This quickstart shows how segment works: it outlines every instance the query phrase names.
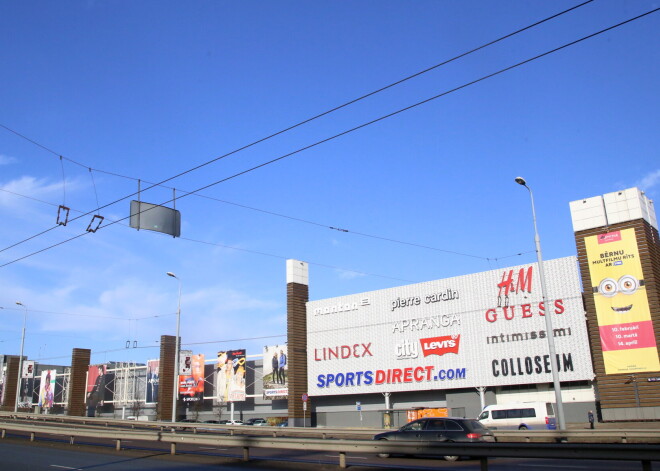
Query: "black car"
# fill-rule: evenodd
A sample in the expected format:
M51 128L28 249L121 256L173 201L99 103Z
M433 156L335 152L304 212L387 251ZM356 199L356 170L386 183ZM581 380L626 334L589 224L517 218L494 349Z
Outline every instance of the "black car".
M494 434L475 419L426 417L409 423L395 431L381 433L374 436L373 440L413 441L462 442L495 442ZM444 460L453 461L457 460L460 456L452 455L446 455ZM389 457L389 454L378 454L382 457Z

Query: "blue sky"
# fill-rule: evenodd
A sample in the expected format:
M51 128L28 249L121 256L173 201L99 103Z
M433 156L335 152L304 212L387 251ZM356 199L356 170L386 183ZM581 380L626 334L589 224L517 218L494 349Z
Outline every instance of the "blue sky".
M68 364L73 347L93 349L92 361L141 361L157 357L159 335L174 334L178 283L164 274L171 270L182 279L182 340L185 348L209 355L227 348L248 348L248 354L260 354L262 346L286 341L286 258L309 261L311 300L449 277L536 261L528 193L512 181L522 174L534 191L544 258L551 259L575 254L568 202L639 185L655 201L660 197L660 97L658 93L660 13L656 13L486 80L178 200L175 205L182 213L182 239L127 228L126 222L108 225L129 215L129 198L100 210L107 227L26 258L16 260L84 233L91 215L10 247L55 226L58 205L67 204L73 217L128 196L147 184L168 178L580 3L576 1L437 1L269 2L173 1L105 2L91 0L62 2L3 2L0 6L0 126L0 250L0 353L18 354L23 310L14 303L20 300L29 310L25 352L31 359ZM142 200L157 204L206 186L659 7L658 2L597 0L551 21L354 104L142 193ZM124 349L127 340L138 342L139 349Z

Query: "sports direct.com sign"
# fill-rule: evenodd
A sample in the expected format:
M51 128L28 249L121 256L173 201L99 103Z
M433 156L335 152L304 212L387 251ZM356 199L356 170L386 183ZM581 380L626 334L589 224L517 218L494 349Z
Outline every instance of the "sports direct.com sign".
M523 265L463 276L307 303L308 365L308 391L311 396L461 388L551 382L551 361L558 367L560 381L590 380L594 378L575 256L548 261L544 264L549 301L547 307L542 301L541 288L536 264ZM556 356L551 359L548 351L548 335L554 336ZM553 333L546 330L545 315L552 315Z

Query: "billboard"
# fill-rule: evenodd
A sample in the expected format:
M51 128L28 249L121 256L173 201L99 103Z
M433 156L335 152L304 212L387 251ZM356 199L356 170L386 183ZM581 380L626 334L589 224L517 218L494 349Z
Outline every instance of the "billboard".
M146 390L146 394L145 403L158 403L159 373L159 367L160 359L155 359L153 360L148 360L147 365Z
M216 374L216 391L219 402L230 402L245 401L246 397L245 384L246 365L245 348L240 350L222 351L218 352L218 360Z
M44 409L52 408L54 403L54 395L56 384L56 370L44 370L41 374L41 380L40 385L38 406Z
M107 369L106 365L90 365L88 368L86 391L86 404L88 412L88 416L94 416L95 411L98 406L102 406L105 398L106 382L106 377Z
M198 354L196 355L190 355L190 365L189 372L179 376L179 394L184 402L193 402L202 401L204 396L204 386L205 378L204 374L205 358L205 354Z
M543 302L537 264L523 265L462 276L307 303L308 367L308 393L314 396L494 386L551 382L551 360L555 363L561 381L591 380L593 373L576 257L546 261L544 265L549 301L546 307ZM554 335L556 358L549 358L547 336ZM546 332L545 317L552 314L553 332Z
M35 361L24 361L22 366L21 383L19 401L18 408L28 408L32 406L32 400L34 385Z
M606 374L615 374L660 371L658 353L649 305L634 228L585 237L585 244L594 300Z
M192 360L193 354L191 350L180 350L179 367L179 375L190 375L192 370Z
M263 352L263 394L266 399L277 399L286 398L288 394L288 354L287 345L277 345L273 346L265 346Z

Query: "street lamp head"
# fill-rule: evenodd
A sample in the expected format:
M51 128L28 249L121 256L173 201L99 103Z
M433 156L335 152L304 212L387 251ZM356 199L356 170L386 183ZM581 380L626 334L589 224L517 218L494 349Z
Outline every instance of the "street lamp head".
M526 182L524 178L519 176L515 178L515 182L519 184L519 185L526 186Z
M178 279L178 278L174 273L170 272L166 272L167 275L174 278Z

